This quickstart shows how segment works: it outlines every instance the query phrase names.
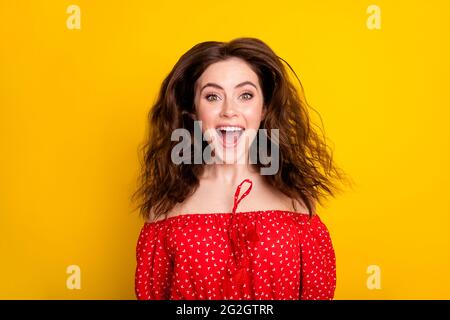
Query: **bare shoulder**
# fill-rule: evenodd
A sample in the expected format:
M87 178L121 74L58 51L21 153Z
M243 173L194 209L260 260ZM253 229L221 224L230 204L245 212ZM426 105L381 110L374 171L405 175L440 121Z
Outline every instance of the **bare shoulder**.
M308 208L307 208L306 204L302 201L300 201L296 199L291 199L292 204L293 208L294 211L299 213L300 214L309 214ZM314 207L313 209L313 214L314 212Z
M255 192L253 198L254 202L258 204L261 208L266 209L279 209L288 211L292 211L296 212L300 214L309 214L307 207L303 201L291 198L280 190L276 188L265 182L255 186Z
M157 217L156 216L154 209L152 208L149 213L148 217L146 217L145 221L146 223L150 223L164 220L169 217L170 211L168 214L164 215L164 214Z

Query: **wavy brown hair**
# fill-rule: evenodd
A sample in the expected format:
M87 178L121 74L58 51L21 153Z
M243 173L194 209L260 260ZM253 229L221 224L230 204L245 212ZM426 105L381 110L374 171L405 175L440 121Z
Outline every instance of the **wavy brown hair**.
M178 142L171 141L171 135L174 130L180 128L188 129L193 134L193 119L187 115L194 112L194 87L197 80L210 64L234 57L244 59L257 75L262 89L266 115L259 129L279 128L279 171L274 175L265 175L266 182L292 199L305 204L311 217L315 212L315 203L327 196L334 196L339 189L336 182L345 180L345 173L336 166L322 129L316 131L309 115L309 110L300 80L290 65L261 40L254 38L238 38L228 42L210 41L199 43L183 54L162 83L158 97L148 115L149 128L147 140L140 150L142 171L140 175L138 188L131 198L139 202L135 209L139 209L141 215L148 220L165 215L178 203L182 202L195 192L199 185L199 180L205 164L174 164L171 160L171 150ZM298 90L294 85L283 62L289 67L300 85ZM258 161L254 166L264 166Z

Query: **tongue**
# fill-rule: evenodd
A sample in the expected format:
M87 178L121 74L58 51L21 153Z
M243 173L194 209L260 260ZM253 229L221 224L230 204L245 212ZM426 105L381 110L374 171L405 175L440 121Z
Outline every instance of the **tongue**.
M236 144L240 136L240 132L236 131L230 131L232 132L227 132L224 134L222 134L223 144L226 145L232 145Z

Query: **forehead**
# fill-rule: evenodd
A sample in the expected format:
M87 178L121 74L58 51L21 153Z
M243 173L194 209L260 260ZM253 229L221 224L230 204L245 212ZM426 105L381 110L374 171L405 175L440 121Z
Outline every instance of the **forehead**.
M211 64L202 74L197 81L198 88L199 87L208 82L214 82L221 85L226 86L234 87L234 85L240 83L244 81L251 81L257 85L258 85L258 76L252 69L248 63L241 59L233 57L226 60L221 61Z

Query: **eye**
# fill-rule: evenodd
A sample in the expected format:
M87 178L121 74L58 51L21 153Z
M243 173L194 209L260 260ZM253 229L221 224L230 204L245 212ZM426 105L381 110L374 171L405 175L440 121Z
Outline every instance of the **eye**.
M207 94L205 97L207 101L211 102L219 100L219 97L215 94Z
M243 97L244 100L249 100L253 98L253 94L252 94L248 92L244 93L240 96Z

